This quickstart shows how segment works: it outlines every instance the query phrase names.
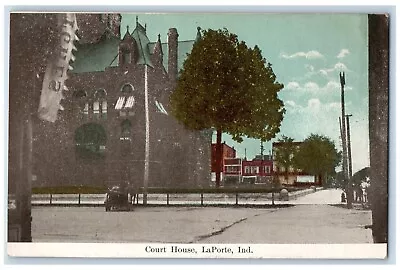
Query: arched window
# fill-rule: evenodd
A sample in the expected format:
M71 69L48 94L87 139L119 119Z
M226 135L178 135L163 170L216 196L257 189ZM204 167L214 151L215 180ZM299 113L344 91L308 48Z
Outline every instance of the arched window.
M81 158L93 159L94 158L100 158L104 157L104 154L106 146L106 141L107 139L105 129L101 125L94 123L89 123L81 126L75 131L75 139L76 151L77 155Z
M83 112L85 119L87 119L89 115L89 104L87 99L87 95L86 91L82 90L77 90L76 92L75 90L72 96L73 96L75 107L77 114L81 114Z
M127 112L125 111L128 110L129 111L128 115L133 115L133 111L132 110L134 107L135 103L135 99L133 95L134 89L132 85L128 83L125 83L121 88L121 93L116 103L115 108L116 110L120 110L120 115L122 116L126 116Z
M121 123L121 133L120 140L123 141L130 141L132 140L131 135L131 130L132 126L130 121L126 119Z
M126 84L124 84L121 89L121 91L122 93L127 95L132 94L134 89L132 85L128 83Z
M104 89L100 89L96 91L94 95L93 110L96 117L98 117L100 113L102 117L104 119L106 119L107 115L107 94L105 90Z

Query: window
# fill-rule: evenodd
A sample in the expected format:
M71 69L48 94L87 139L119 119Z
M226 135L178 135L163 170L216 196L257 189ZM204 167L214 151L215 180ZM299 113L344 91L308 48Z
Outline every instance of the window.
M133 108L134 104L135 104L135 100L133 96L129 96L128 98L127 96L126 102L124 107L125 109L129 109Z
M122 86L124 87L121 88L121 92L124 94L128 95L132 93L134 89L132 85L128 83Z
M125 97L119 97L115 106L116 111L117 110L121 110L123 107L125 101Z
M134 114L132 110L134 107L136 101L133 95L133 91L134 89L132 85L128 83L124 84L121 88L121 94L123 94L119 96L115 105L115 109L117 110L121 110L120 113L120 116L125 116L127 115L126 111L129 111L129 116L133 116ZM122 111L122 110L126 110L123 114Z
M271 167L269 166L264 166L264 171L266 174L270 174L271 172Z
M250 166L245 166L245 173L248 174L250 173Z
M83 112L83 115L84 119L87 119L89 114L89 105L87 102L87 94L85 91L81 90L76 90L78 91L74 91L73 96L75 107L74 105L76 115L80 115L81 116Z
M257 166L251 166L251 174L258 174L259 172L259 167Z
M104 153L106 149L106 133L104 129L101 125L93 123L89 123L84 125L83 125L78 128L75 133L75 138L76 152L78 157L86 159L93 159L100 158L104 157Z
M94 101L93 106L93 113L97 116L99 115L100 111L99 101Z
M165 109L162 103L156 100L154 100L156 106L157 112L158 112L168 115L168 113Z
M87 103L85 103L84 108L84 115L87 116L88 116L89 112L89 104Z
M102 116L103 119L107 119L107 101L105 100L103 100L101 104L101 108Z
M239 168L235 166L226 166L226 172L231 173L235 173L239 172Z
M97 119L101 116L102 119L106 119L107 117L107 94L105 90L104 89L100 89L96 91L94 95L93 110L94 115Z
M126 119L121 124L121 133L120 140L123 141L131 141L131 123L130 121Z

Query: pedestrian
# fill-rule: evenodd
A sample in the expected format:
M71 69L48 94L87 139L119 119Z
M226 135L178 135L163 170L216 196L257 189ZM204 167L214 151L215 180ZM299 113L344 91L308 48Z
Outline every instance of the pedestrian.
M362 187L358 187L356 190L356 202L363 202L363 200L362 196L363 192L361 188Z

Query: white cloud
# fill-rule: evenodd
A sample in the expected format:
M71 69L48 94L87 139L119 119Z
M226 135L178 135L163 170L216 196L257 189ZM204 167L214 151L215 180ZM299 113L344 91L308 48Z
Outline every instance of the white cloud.
M308 92L317 92L320 88L318 84L314 82L308 82L304 84L304 90Z
M320 52L313 50L306 52L297 52L293 54L289 55L285 53L281 53L280 56L281 58L288 59L292 59L300 57L304 57L307 59L320 59L324 57Z
M286 90L290 91L294 91L297 93L310 93L314 95L319 94L323 95L335 93L340 90L340 84L338 81L332 80L330 81L329 81L323 86L318 85L316 82L311 81L304 83L306 84L301 85L297 82L293 81L289 82L285 88ZM346 86L345 90L350 90L353 88L350 86Z
M299 83L295 82L289 82L286 86L285 88L291 90L299 89L300 87Z
M327 114L337 113L339 116L340 112L341 106L340 102L332 102L322 103L319 98L312 98L307 101L307 105L305 106L300 105L295 102L296 101L291 100L285 101L285 104L288 111L288 113L298 114L302 114L305 118L310 119L312 119L309 117L319 117L320 115Z
M350 51L347 49L342 49L337 56L337 58L343 58L347 56L349 53L350 55Z
M340 72L344 72L342 71L349 72L350 72L350 70L344 63L338 62L331 68L321 69L320 68L319 73L325 76L326 76L330 75L328 74L335 71Z
M334 69L337 71L349 71L349 70L345 64L340 62L339 62L335 64Z

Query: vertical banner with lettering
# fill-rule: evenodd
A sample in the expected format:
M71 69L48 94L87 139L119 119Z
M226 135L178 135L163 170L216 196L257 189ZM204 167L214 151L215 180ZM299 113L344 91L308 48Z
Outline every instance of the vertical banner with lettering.
M69 65L70 61L74 61L75 59L72 51L77 49L74 45L74 41L78 39L75 33L78 28L77 25L75 13L59 13L57 20L59 32L57 33L58 39L55 49L53 50L52 55L47 65L43 81L38 112L39 118L51 122L55 122L57 119L58 110L63 110L63 109L60 103L63 98L63 94L62 91L68 90L64 82L68 79L67 71L73 68Z

